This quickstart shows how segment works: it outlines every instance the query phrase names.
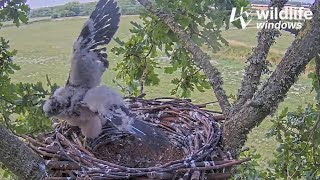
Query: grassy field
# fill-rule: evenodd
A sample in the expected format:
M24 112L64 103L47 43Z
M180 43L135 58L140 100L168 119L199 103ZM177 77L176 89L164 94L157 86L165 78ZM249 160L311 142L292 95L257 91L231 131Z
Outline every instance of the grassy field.
M17 49L19 54L13 60L20 65L22 69L15 74L12 78L14 82L35 82L40 81L45 83L45 75L48 74L52 81L62 85L64 84L68 75L69 61L73 43L81 29L84 22L84 18L72 19L54 21L44 21L21 26L20 28L12 27L5 27L0 30L0 35L10 40L12 48ZM209 53L212 57L212 63L216 65L222 73L224 81L224 86L228 94L236 94L238 88L241 80L246 57L256 43L256 38L257 30L253 28L243 30L237 30L233 29L223 32L224 37L230 41L230 46L222 49L219 53L215 54ZM269 161L276 146L275 140L265 138L265 134L268 130L270 126L270 121L268 119L252 131L246 146L256 148L261 154L265 161ZM311 101L314 97L310 94L311 86L310 82L304 74L294 87L290 91L286 100L281 104L280 109L287 106L292 109ZM163 96L170 96L170 82L173 77L164 73L159 71L161 79L160 86L149 87L145 90L149 98ZM282 56L286 49L294 38L288 34L284 34L273 48L269 59L275 62ZM130 21L134 21L138 19L133 16L126 16L121 19L120 29L116 35L122 39L126 39L129 35ZM111 80L115 77L112 68L120 58L110 53L109 52L110 68L104 76L104 83L115 87ZM197 103L215 100L213 92L209 90L204 93L194 92L191 98ZM116 45L113 41L108 49ZM169 65L165 62L161 61L162 66Z

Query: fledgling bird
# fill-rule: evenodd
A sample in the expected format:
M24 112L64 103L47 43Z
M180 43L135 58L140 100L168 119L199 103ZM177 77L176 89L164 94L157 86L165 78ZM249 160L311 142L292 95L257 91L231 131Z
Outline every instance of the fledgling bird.
M68 80L65 86L58 89L53 94L44 104L43 109L47 116L54 116L65 121L73 126L78 126L84 136L91 138L96 138L102 131L102 126L108 122L110 122L118 129L129 133L140 139L144 143L154 148L167 145L166 139L162 131L151 126L141 120L129 111L124 102L120 94L107 87L100 84L102 75L108 66L106 48L101 46L108 44L112 39L118 28L120 17L119 9L115 0L100 0L89 18L85 24L78 38L73 46L73 56L71 60L71 67Z

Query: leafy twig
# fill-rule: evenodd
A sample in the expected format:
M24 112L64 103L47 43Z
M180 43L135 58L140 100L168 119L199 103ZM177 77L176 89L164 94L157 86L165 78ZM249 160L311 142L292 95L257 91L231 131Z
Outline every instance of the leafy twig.
M148 0L137 0L142 5L149 11L154 14L172 30L178 36L180 41L183 43L185 48L193 55L194 61L203 70L209 81L219 102L220 107L225 115L228 115L230 110L231 106L228 100L228 98L222 86L223 82L219 72L217 68L213 66L210 62L211 58L207 54L203 52L200 48L191 38L180 25L175 22L174 17L170 14L161 9L156 7Z

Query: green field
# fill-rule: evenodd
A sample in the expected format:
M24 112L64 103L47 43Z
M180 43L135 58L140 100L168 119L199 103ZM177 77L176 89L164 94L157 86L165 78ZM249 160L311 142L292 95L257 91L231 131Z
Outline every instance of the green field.
M35 82L40 81L46 83L45 76L47 73L52 81L62 85L64 84L68 75L69 64L69 60L72 50L72 45L77 36L80 31L85 19L83 18L77 18L54 21L48 21L36 22L28 25L24 25L18 28L14 27L5 27L0 30L0 35L11 41L11 47L18 50L18 54L13 60L20 65L22 69L12 76L13 82ZM217 54L210 54L212 58L212 63L216 65L222 73L224 81L224 86L228 94L236 94L238 88L241 80L246 56L250 53L251 47L255 46L257 30L250 28L245 30L237 30L233 29L223 32L224 37L230 41L230 47L225 47ZM265 138L265 134L268 130L271 123L267 120L251 132L247 145L257 149L262 155L265 160L269 160L271 157L276 145L274 140ZM308 102L312 101L313 97L310 93L311 89L311 84L304 74L297 84L291 89L285 102L281 104L280 109L287 106L292 110L298 106ZM159 71L161 80L160 85L146 88L147 98L166 96L170 96L170 82L173 77L162 72L164 71ZM276 43L269 58L276 62L282 55L293 39L290 34L284 34ZM119 38L124 40L130 36L129 30L130 26L130 22L138 19L134 16L126 16L121 19L120 29L117 34ZM111 82L115 75L112 69L120 58L109 52L110 68L104 76L104 83L115 87L117 86ZM216 100L211 90L204 93L194 92L192 98L195 103L206 102ZM168 62L160 61L161 66L167 66ZM116 45L113 41L108 49Z

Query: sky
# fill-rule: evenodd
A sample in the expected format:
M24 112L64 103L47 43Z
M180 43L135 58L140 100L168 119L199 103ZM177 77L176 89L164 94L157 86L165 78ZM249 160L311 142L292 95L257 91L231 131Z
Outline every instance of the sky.
M98 1L96 0L27 0L27 4L29 4L31 8L47 7L50 6L62 5L68 2L76 1L83 2L87 2ZM293 0L296 1L304 2L311 3L312 3L316 0Z
M47 7L51 6L62 5L66 3L75 1L82 2L87 2L98 1L96 0L27 0L27 4L32 8Z
M316 1L314 0L292 0L295 1L308 3L314 3ZM289 0L289 1L290 1L291 0Z

